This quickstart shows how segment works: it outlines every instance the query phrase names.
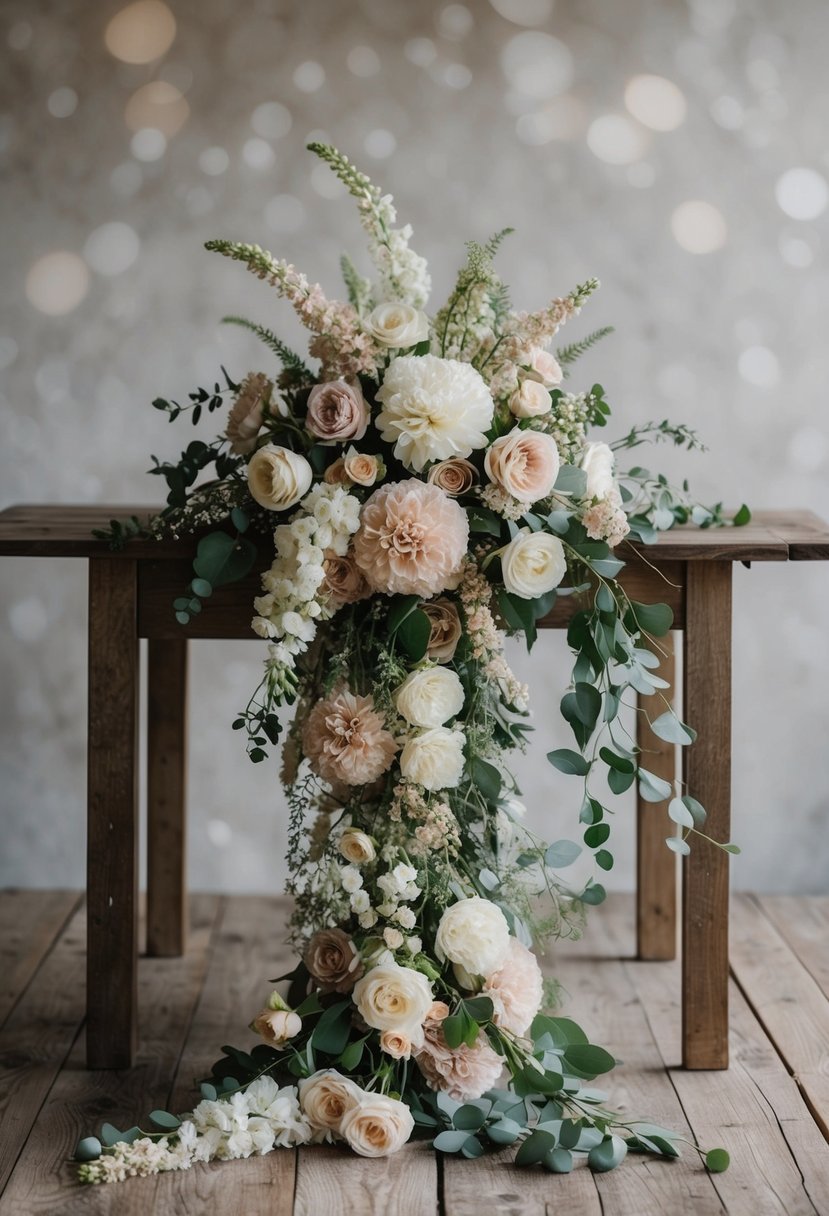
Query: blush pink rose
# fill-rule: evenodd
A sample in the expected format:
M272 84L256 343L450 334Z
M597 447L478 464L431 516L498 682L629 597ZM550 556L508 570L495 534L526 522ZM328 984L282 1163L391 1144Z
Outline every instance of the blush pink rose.
M307 402L306 429L322 441L336 441L359 440L365 435L368 425L370 414L368 405L364 398L358 383L340 379L316 385L311 391Z
M332 697L318 702L308 716L302 734L303 751L315 772L326 781L352 786L370 784L387 771L398 748L394 738L384 726L382 717L374 710L372 698L359 696L345 690Z
M445 1093L455 1101L462 1102L476 1099L496 1084L503 1070L503 1060L491 1047L484 1032L480 1034L472 1047L462 1043L457 1049L450 1049L444 1035L441 1021L427 1020L424 1026L424 1043L414 1053L415 1060L430 1089Z
M491 480L513 497L523 502L532 503L548 496L552 491L558 476L560 464L558 449L554 437L543 432L516 427L507 434L495 440L486 452L485 469Z
M468 543L469 531L466 512L437 486L414 479L382 486L368 499L363 508L360 528L353 539L355 560L373 589L388 594L414 594L429 597L445 589L455 589L459 584Z
M540 347L535 347L532 351L529 364L531 371L542 384L549 389L555 387L561 383L563 378L563 371L558 362L552 354Z

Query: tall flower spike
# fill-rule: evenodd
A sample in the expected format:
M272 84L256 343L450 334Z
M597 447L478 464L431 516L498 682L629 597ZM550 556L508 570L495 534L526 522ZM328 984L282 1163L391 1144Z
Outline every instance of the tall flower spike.
M409 248L408 243L413 231L409 225L399 228L393 227L397 217L391 195L383 195L366 174L357 169L346 156L330 145L315 142L308 145L308 149L325 161L358 203L361 222L369 238L369 251L379 274L379 300L400 299L418 308L424 308L431 288L431 282L426 260Z

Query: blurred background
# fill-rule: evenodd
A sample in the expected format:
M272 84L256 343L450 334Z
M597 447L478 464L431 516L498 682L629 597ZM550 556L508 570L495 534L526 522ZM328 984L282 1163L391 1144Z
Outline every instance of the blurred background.
M240 312L300 342L290 309L240 268L201 249L214 235L257 242L288 258L335 294L342 249L361 260L362 236L353 206L327 168L302 149L310 138L334 142L393 194L433 272L432 311L441 305L463 258L463 242L511 224L517 230L499 256L519 307L534 308L595 273L604 285L563 341L609 323L617 330L578 365L569 385L605 384L617 435L638 421L669 416L699 430L709 453L637 452L632 461L688 478L700 500L801 507L829 516L827 203L829 105L823 0L787 5L771 0L358 0L87 0L3 0L2 17L3 292L0 301L0 502L157 502L148 456L175 457L193 434L187 421L170 428L149 403L155 395L179 397L227 367L232 376L271 368L267 350L219 319ZM816 563L735 569L734 836L744 851L732 864L737 887L798 892L829 890L823 841L829 821L827 714L829 570ZM86 579L82 563L2 560L2 644L0 885L82 886L84 879L85 815ZM191 691L190 881L197 888L268 891L282 885L286 814L275 763L253 767L229 726L258 679L262 642L193 645ZM514 665L531 685L535 714L534 749L518 766L532 824L551 839L577 831L578 793L544 759L547 749L569 743L556 706L570 669L563 638L548 634ZM634 819L632 803L619 799L610 887L631 887Z

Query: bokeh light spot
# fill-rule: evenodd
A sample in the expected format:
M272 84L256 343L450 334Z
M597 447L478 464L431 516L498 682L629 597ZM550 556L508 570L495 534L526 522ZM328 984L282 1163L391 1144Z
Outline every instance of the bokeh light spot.
M416 37L407 41L404 46L404 55L409 61L417 66L425 68L430 66L435 60L437 56L437 50L433 40L423 37Z
M246 141L242 149L242 157L245 163L251 168L258 171L265 171L271 168L275 162L275 153L270 144L263 139L256 137Z
M287 107L277 101L268 101L257 106L253 112L251 119L251 125L255 133L264 139L275 140L282 138L290 131L292 124L292 116Z
M542 100L555 96L568 90L573 78L573 57L568 47L554 36L541 32L527 31L515 35L508 41L501 53L502 69L512 88L526 96Z
M490 0L491 6L500 16L516 25L532 27L541 25L551 17L554 5L553 0Z
M446 6L438 15L438 28L441 35L447 39L460 40L467 36L471 31L474 25L474 18L472 12L464 5L457 3L453 3Z
M108 24L104 36L106 47L115 58L130 64L143 64L150 63L166 53L175 38L176 22L172 12L162 0L137 0L115 14Z
M202 172L209 176L218 176L226 172L229 167L230 161L229 155L224 148L217 146L210 146L200 152L198 163Z
M306 93L312 93L317 91L324 85L326 76L324 68L318 62L309 60L298 65L293 74L293 80L296 87Z
M808 242L798 237L784 235L780 240L779 247L782 258L788 265L800 269L804 269L810 266L814 260L814 253Z
M52 92L47 99L47 109L53 117L61 119L67 118L74 114L78 104L78 96L73 88L66 86L61 86Z
M130 147L132 154L138 161L151 162L161 159L164 155L167 147L167 139L163 132L155 128L144 128L135 132L130 143Z
M376 159L384 159L390 157L395 151L397 147L397 141L392 132L382 128L378 128L369 132L366 136L364 142L364 148L367 154Z
M378 74L381 69L380 57L372 47L365 45L359 45L354 47L349 51L346 59L347 67L352 74L360 78L367 78Z
M100 226L91 233L84 246L84 256L90 267L98 273L108 277L117 275L127 270L137 259L140 249L140 240L134 229L127 224L119 221L113 221Z
M648 148L648 138L645 132L623 115L607 114L598 117L591 123L587 133L587 145L596 157L608 164L617 165L627 165L641 158Z
M26 277L25 290L30 303L42 313L52 316L59 316L69 313L81 303L89 290L89 272L84 262L77 254L67 251L55 251L42 256L31 267Z
M158 130L168 139L177 133L186 122L190 112L189 105L179 90L173 85L165 81L153 81L135 91L127 103L125 111L125 119L128 129L134 132L147 128Z
M722 247L727 239L727 225L721 212L712 204L703 200L688 200L677 207L671 215L671 229L675 239L682 249L694 254L704 254L712 252Z
M741 352L738 361L738 372L742 379L755 387L772 388L778 384L780 379L780 366L776 355L767 347L760 345L754 345Z
M829 201L829 187L824 177L814 169L802 167L787 169L776 182L775 194L778 205L785 214L794 219L805 221L814 220L825 210Z
M686 117L687 107L684 95L674 82L661 75L635 75L626 85L624 96L625 104L629 112L646 127L656 131L665 132L673 130L680 126Z

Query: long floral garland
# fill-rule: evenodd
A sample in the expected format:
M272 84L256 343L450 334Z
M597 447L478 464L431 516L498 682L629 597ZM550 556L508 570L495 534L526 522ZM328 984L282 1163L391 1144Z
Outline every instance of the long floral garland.
M680 1138L673 1131L614 1114L592 1082L616 1063L571 1020L543 1012L556 1001L531 948L553 936L577 936L587 907L605 899L600 881L570 886L560 874L587 848L601 871L612 867L606 790L619 795L636 783L646 801L665 802L678 831L666 843L680 853L704 826L705 810L690 794L647 771L618 714L629 690L651 699L650 728L662 740L689 745L695 731L677 718L658 675L660 639L673 624L668 606L632 602L619 581L621 541L651 543L659 531L690 519L704 526L748 521L746 507L730 522L642 467L620 472L615 455L650 439L698 447L695 433L666 421L637 428L613 445L587 440L588 428L605 427L610 410L601 385L571 393L562 386L571 366L607 329L551 353L549 343L599 285L593 279L536 313L516 312L492 263L506 230L484 245L473 243L447 304L431 317L424 310L431 287L426 262L410 248L411 228L397 227L393 202L332 147L311 145L356 198L377 277L372 283L343 258L348 303L328 301L319 286L257 246L214 240L208 247L242 263L289 301L308 330L315 372L268 329L233 317L259 335L283 366L277 377L259 372L191 393L188 402L154 401L172 420L189 411L194 424L233 397L225 432L210 444L193 440L175 464L153 462L168 486L168 505L152 524L152 535L200 534L192 581L173 606L183 626L209 602L214 588L247 575L260 552L250 535L273 536L275 555L255 604L253 628L269 645L262 682L233 725L245 734L250 760L260 763L282 736L279 707L297 703L283 742L282 775L290 809L289 890L296 902L290 931L302 960L250 1024L261 1041L250 1050L228 1048L201 1085L201 1100L186 1116L153 1111L151 1132L110 1127L78 1145L79 1178L92 1184L322 1140L342 1140L365 1157L394 1153L418 1130L440 1151L476 1158L489 1148L518 1143L516 1162L567 1173L580 1153L597 1172L614 1168L630 1149L675 1158ZM537 624L564 594L579 597L567 634L576 661L560 706L575 743L548 753L551 765L580 779L582 841L541 842L527 827L505 754L526 744L528 696L503 656L504 633L535 641ZM105 533L113 545L125 543L140 527L129 519ZM716 1148L703 1156L712 1171L726 1168L728 1155Z

